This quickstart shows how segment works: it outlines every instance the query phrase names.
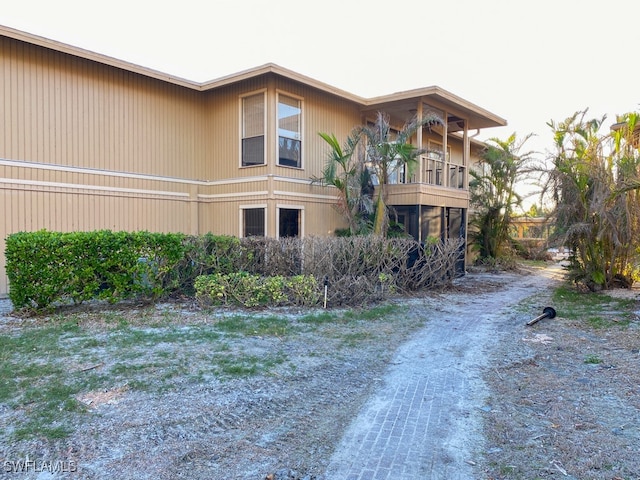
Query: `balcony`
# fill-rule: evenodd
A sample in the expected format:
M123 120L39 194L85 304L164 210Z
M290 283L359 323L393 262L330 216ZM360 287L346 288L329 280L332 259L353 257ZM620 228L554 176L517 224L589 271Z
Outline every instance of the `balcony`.
M433 186L467 190L468 188L466 177L466 167L460 163L456 163L448 158L445 160L440 152L429 152L419 157L419 163L418 168L413 168L414 171L408 175L404 166L396 167L389 175L389 179L388 183L391 185L402 184L425 184ZM444 174L448 171L448 175Z
M403 167L399 168L389 176L389 183L387 187L387 200L390 205L425 205L462 208L467 208L469 197L466 167L451 161L446 161L439 155L430 152L420 157L419 164L409 176Z

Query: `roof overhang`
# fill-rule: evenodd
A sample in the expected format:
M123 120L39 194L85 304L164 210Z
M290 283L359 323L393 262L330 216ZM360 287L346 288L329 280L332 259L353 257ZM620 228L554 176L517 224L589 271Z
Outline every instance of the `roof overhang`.
M423 88L401 92L369 99L365 111L382 110L392 115L396 115L399 120L407 121L417 113L417 106L422 102L424 111L427 106L439 109L447 114L450 132L459 131L463 129L461 125L453 125L459 119L466 119L468 129L478 129L503 126L507 126L507 121L501 117L450 92L438 86L431 86Z

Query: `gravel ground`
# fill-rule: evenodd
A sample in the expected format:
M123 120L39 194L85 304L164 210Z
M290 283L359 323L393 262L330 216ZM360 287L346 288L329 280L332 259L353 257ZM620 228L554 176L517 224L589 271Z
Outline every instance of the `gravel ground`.
M635 322L626 329L588 330L580 323L559 317L526 328L522 325L546 305L555 280L541 271L497 274L475 273L460 279L450 291L425 294L422 298L401 299L384 319L318 323L314 328L301 328L294 335L242 336L229 339L230 349L260 355L275 353L286 359L264 374L224 378L209 376L198 381L177 379L168 388L142 390L115 383L108 389L84 392L78 399L88 405L88 412L80 416L72 436L55 442L38 439L10 442L6 429L0 435L0 456L5 466L0 478L54 478L48 473L26 475L6 472L6 462L25 458L62 460L77 466L76 472L57 474L55 478L118 479L180 479L333 480L325 477L326 468L347 427L370 395L380 386L395 351L420 329L429 328L429 319L436 311L458 312L462 319L474 314L464 307L469 296L486 295L486 309L502 310L510 301L510 289L532 286L532 297L501 322L500 342L484 339L492 348L480 350L483 379L487 387L487 407L479 411L484 439L472 439L479 446L473 462L476 479L508 479L561 478L620 480L640 478L640 408L639 329ZM144 314L166 319L168 315L183 326L214 324L226 315L218 311L201 312L189 305L171 304L155 306ZM82 328L104 335L103 312L78 313ZM0 321L0 334L13 334L30 322L5 315L7 302L0 302L5 314ZM0 422L5 426L19 423L22 411L0 403ZM265 313L285 316L295 326L303 312L279 310ZM604 360L597 364L584 363L585 352L595 352ZM207 356L193 355L188 365L193 371ZM165 344L153 346L152 350L173 348ZM96 370L110 368L108 358ZM133 320L140 310L134 309L128 313Z

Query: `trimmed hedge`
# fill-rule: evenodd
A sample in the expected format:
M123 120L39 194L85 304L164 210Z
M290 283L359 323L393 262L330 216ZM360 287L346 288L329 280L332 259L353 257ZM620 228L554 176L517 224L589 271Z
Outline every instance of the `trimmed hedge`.
M183 240L184 251L183 256L177 264L167 284L170 290L177 291L189 295L195 294L194 285L196 278L201 275L206 275L215 273L228 274L244 269L244 249L239 238L230 236L208 234L193 236L185 236Z
M6 240L7 273L10 284L9 296L15 308L34 308L40 311L56 303L72 301L77 304L93 298L113 302L134 296L155 298L165 292L164 280L184 255L183 234L164 234L145 232L113 232L108 230L64 233L43 230L36 232L22 232L10 235Z

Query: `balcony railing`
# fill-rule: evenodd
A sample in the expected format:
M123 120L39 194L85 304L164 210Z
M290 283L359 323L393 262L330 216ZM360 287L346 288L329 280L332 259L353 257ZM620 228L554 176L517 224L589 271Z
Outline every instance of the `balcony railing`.
M410 174L403 165L391 165L388 180L388 184L418 184L418 183L464 190L468 189L466 182L466 167L453 161L445 161L438 152L430 152L419 157L419 166L413 169ZM376 175L372 173L372 180L374 185L378 185L378 180Z
M414 169L414 173L407 175L402 167L394 172L389 178L389 184L401 184L422 183L436 186L460 189L466 190L468 188L466 182L466 166L454 162L444 161L441 156L433 152L426 154L419 157L419 168Z

